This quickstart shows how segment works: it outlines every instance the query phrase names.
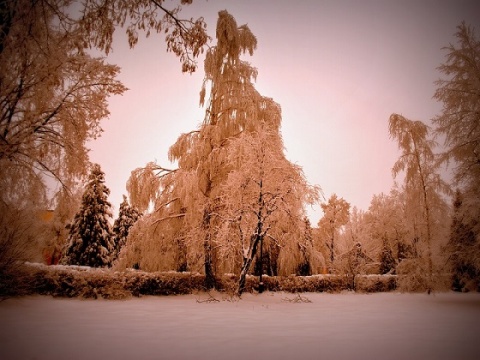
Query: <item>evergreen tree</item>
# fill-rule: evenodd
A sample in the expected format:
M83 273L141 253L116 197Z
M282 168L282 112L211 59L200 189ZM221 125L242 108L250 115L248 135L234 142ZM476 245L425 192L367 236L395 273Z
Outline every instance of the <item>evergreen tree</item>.
M459 188L463 195L462 206L457 209L457 216L461 216L462 224L470 228L475 239L475 244L471 252L471 258L476 268L480 270L480 137L480 114L479 110L480 96L480 40L474 28L464 23L457 27L455 36L458 44L451 44L445 48L448 52L446 56L446 60L439 68L445 77L437 82L438 87L433 97L443 103L443 110L433 121L436 133L444 139L445 151L442 155L444 160L453 164L453 185Z
M75 216L74 220L69 232L69 241L63 261L64 263L72 265L82 265L96 267L110 266L112 259L112 253L114 249L113 236L109 219L112 215L110 210L111 206L107 199L110 191L104 184L105 181L104 174L98 164L93 164L85 190L82 197L81 207Z
M448 262L451 268L452 276L452 289L458 291L471 290L480 289L480 270L475 265L475 233L469 222L465 222L463 216L463 200L461 192L457 190L454 202L454 212L451 227L451 231L449 243L447 244L446 251L448 255Z
M118 256L119 252L126 243L126 240L129 233L130 229L141 216L140 212L134 207L130 206L127 199L125 195L123 195L123 201L120 205L119 213L118 217L115 221L113 226L114 242L114 250L112 260L115 260Z

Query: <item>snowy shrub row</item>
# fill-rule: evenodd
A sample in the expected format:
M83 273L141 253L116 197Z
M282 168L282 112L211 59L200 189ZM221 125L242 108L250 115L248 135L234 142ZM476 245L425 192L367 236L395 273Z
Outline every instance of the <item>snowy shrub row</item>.
M354 276L338 275L328 275L296 276L292 275L287 277L274 277L264 276L262 280L265 290L270 291L282 291L295 293L298 292L338 292L348 290L363 292L378 292L391 291L396 289L396 275L358 275ZM247 291L252 291L252 289L258 289L259 284L258 277L254 277L250 276L247 280Z
M137 271L117 272L106 269L92 268L88 271L83 268L60 266L35 266L30 268L30 278L28 279L30 287L30 293L35 294L69 297L120 299L133 296L150 295L166 295L187 294L202 288L205 277L199 274L173 272L169 273L150 273Z
M25 289L21 293L8 295L17 295L36 294L69 297L120 299L133 296L150 295L167 295L188 294L206 290L204 286L205 276L197 273L161 272L147 272L132 270L121 272L104 269L73 266L48 266L40 264L26 264L25 271L27 275L22 277L24 284L20 288ZM397 277L393 275L358 275L354 277L338 275L293 276L279 277L264 276L262 280L265 291L282 291L294 293L301 292L338 292L346 290L352 290L360 292L372 292L391 291L397 289ZM216 288L227 293L233 293L239 278L232 274L228 274L217 280ZM246 283L246 292L256 292L259 287L259 278L255 276L247 276Z

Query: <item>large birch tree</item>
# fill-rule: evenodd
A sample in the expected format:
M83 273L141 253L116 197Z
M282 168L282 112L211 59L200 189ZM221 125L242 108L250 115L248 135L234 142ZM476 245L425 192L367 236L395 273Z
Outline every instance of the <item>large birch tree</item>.
M410 207L409 215L415 230L414 237L426 246L421 257L426 261L427 285L427 292L433 291L433 280L432 243L435 239L433 235L434 224L438 217L434 215L440 208L445 207L445 201L439 196L443 193L449 193L449 187L442 179L439 174L439 165L433 150L435 143L429 136L429 127L420 121L413 121L397 114L391 114L389 121L389 128L390 136L397 141L402 154L391 169L395 178L400 172L404 172L405 194L407 196L406 205Z
M220 11L216 32L217 44L208 50L205 61L205 78L200 94L200 104L206 106L205 118L197 130L181 135L169 151L169 160L177 162L178 168L172 171L151 163L147 168L134 170L128 186L132 203L154 203L150 224L155 227L158 249L171 247L179 237L185 250L189 269L197 269L201 262L206 276L206 287L213 287L217 272L234 271L239 275L240 281L237 293L243 291L244 278L249 269L261 241L273 233L274 224L280 229L282 223L297 224L284 229L281 236L286 240L289 232L296 231L303 219L305 201L314 201L317 189L308 186L299 168L289 163L284 157L280 131L281 115L280 106L271 99L261 96L256 90L253 84L258 71L240 57L245 53L253 54L258 41L246 25L238 26L234 18L226 11ZM287 215L291 222L283 221ZM182 231L170 231L174 227Z

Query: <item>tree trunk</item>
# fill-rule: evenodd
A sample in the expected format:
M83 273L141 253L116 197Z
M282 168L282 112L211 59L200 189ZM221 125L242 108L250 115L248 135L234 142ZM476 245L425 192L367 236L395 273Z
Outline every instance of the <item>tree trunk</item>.
M205 231L204 248L204 260L205 282L205 286L206 290L214 288L216 282L215 275L213 270L212 261L213 256L212 255L211 237L210 220L210 211L208 206L204 213L203 226Z
M253 236L251 241L249 250L246 257L243 257L243 262L241 270L238 284L236 293L239 297L243 293L245 289L246 277L250 268L252 261L256 254L258 244L262 240L262 236L257 234Z
M429 206L427 200L427 194L425 184L424 186L424 191L425 213L425 218L427 229L427 251L428 273L428 278L427 291L429 295L433 290L433 264L432 260L431 239L430 214ZM423 183L423 177L422 181Z
M237 289L237 295L239 296L243 293L245 289L246 277L247 274L252 261L252 259L250 258L244 258L243 260L242 269L241 269L239 281Z

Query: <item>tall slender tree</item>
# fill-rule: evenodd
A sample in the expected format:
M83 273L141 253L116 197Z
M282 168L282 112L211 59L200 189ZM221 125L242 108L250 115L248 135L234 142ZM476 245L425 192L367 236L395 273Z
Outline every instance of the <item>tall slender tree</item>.
M401 171L405 171L405 191L408 198L408 203L413 205L413 213L421 214L420 221L413 225L419 227L419 237L426 246L426 252L423 257L427 263L427 291L431 291L433 286L432 239L433 241L432 231L434 220L433 212L435 208L444 203L440 196L441 193L449 193L449 187L441 178L438 172L439 165L433 152L435 142L429 138L429 127L420 121L413 121L397 114L391 114L389 122L389 128L390 136L397 141L402 154L391 170L395 178Z
M98 164L93 164L83 196L80 210L76 213L73 224L71 225L69 235L69 242L65 252L63 262L70 265L82 265L94 267L101 267L110 266L112 259L112 253L114 249L113 235L109 221L112 215L110 210L111 206L107 199L110 191L105 185L105 181L104 174Z
M453 206L454 208L453 217L450 230L450 238L446 248L448 262L452 275L452 288L457 291L472 290L480 290L480 270L477 266L476 234L469 220L465 221L462 207L464 199L461 193L457 190Z
M341 227L348 223L349 216L350 204L342 198L338 198L336 194L333 194L329 199L327 203L322 203L321 205L324 215L319 221L318 226L320 230L323 234L329 251L330 270L332 273L335 259L335 243Z
M120 206L119 213L117 218L114 223L112 228L114 239L114 250L112 256L112 260L115 260L117 258L120 251L126 243L126 240L128 236L130 229L136 222L141 216L140 212L134 207L130 205L125 195L123 195L123 200Z
M456 28L457 44L446 47L447 53L446 60L439 68L445 77L437 82L437 88L434 97L443 103L442 112L433 121L436 133L444 138L446 150L443 154L443 159L453 163L454 186L458 188L463 195L463 199L460 208L456 209L464 224L474 231L476 244L474 253L480 254L480 130L480 113L479 109L480 97L480 40L473 27L463 23ZM476 267L480 270L480 256L477 256L475 261Z

